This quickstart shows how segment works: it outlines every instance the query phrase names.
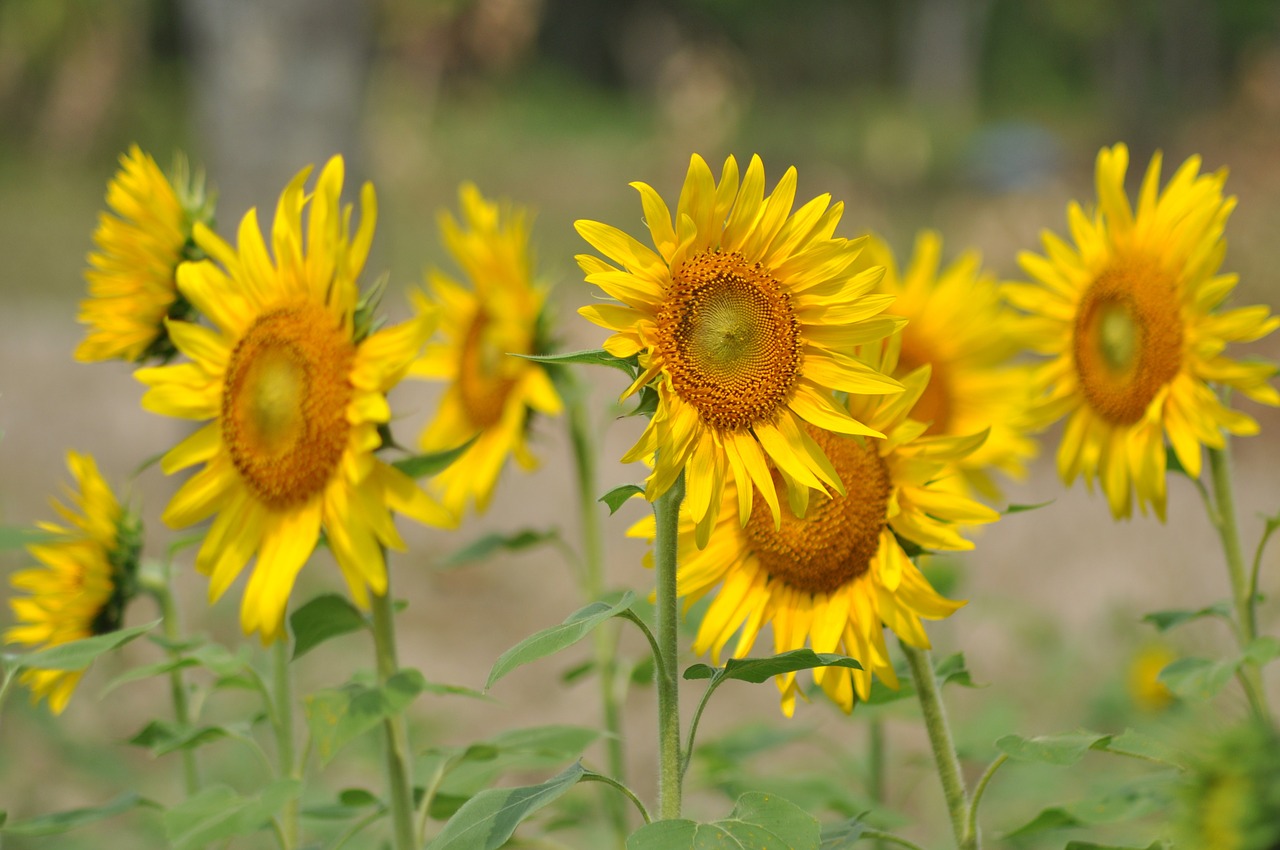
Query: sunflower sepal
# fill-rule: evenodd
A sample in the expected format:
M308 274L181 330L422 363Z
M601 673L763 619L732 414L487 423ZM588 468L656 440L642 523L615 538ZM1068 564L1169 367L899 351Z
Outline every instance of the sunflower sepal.
M363 291L357 303L353 318L353 340L358 343L375 333L386 324L386 318L377 314L388 286L390 276L389 272L383 272L376 280Z

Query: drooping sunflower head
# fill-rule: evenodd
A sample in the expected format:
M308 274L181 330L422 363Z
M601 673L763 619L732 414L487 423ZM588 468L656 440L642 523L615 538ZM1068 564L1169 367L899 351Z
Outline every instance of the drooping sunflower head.
M695 517L682 511L677 593L690 605L714 590L694 643L695 652L710 652L715 662L737 632L732 657L743 657L751 650L762 628L771 623L775 653L808 647L815 651L847 654L857 659L865 669L819 668L814 678L843 710L851 711L856 699L868 699L873 675L896 689L897 682L882 632L886 626L911 646L930 646L920 619L944 619L964 604L940 597L908 556L903 541L913 549L966 550L974 545L959 534L959 525L992 522L998 517L992 510L941 486L958 461L978 448L986 433L961 437L924 435L928 425L906 418L927 387L928 366L904 376L905 393L889 396L858 396L856 416L886 434L884 440L842 435L804 425L807 436L819 445L848 489L846 493L783 504L780 525L758 501L748 502L734 484L726 485L709 545L697 550ZM799 687L794 673L778 677L784 714L792 715ZM654 525L651 517L633 527L632 535L652 537ZM785 474L775 468L772 474L781 485Z
M797 172L790 168L767 198L763 163L754 156L740 184L736 159L728 157L718 184L701 156L692 158L674 215L658 193L645 183L631 184L639 191L654 250L614 227L591 221L577 221L578 233L618 267L589 254L577 257L587 279L614 300L581 308L581 315L613 332L603 347L618 357L638 356L642 372L623 397L655 381L660 404L647 429L623 462L657 457L645 494L655 500L686 471L686 500L699 524L698 540L704 544L717 515L722 489L731 481L743 496L745 521L756 491L764 498L776 526L783 521L770 462L780 470L786 488L844 492L844 485L804 423L850 435L882 436L834 403L832 391L855 394L899 392L902 385L851 358L852 346L889 336L904 320L882 314L893 298L873 293L883 268L849 271L863 242L833 237L844 206L823 194L793 212Z
M942 239L934 230L918 233L913 254L902 272L887 244L873 236L854 267L880 265L887 269L878 290L896 297L888 312L908 320L895 340L900 347L890 373L898 379L926 364L932 368L930 381L909 416L929 425L926 435L968 435L990 428L987 442L956 464L961 474L950 479L952 483L992 499L1001 494L991 475L995 469L1018 480L1026 475L1026 464L1037 448L1031 437L1029 366L1014 362L1021 350L1017 316L1005 304L994 276L983 269L979 255L972 250L962 253L946 267L941 266Z
M202 176L192 176L184 159L177 160L171 181L164 175L151 157L135 145L120 158L121 168L108 185L106 201L111 211L101 213L94 238L96 249L87 256L90 267L85 273L90 296L81 302L78 320L91 328L74 353L77 360L89 362L117 359L139 362L153 358L167 361L176 352L166 332L165 318L190 318L190 306L176 288L176 271L181 262L198 257L191 234L196 223L211 223L214 205L204 190Z
M1010 302L1029 313L1025 330L1038 352L1051 358L1037 369L1036 386L1044 394L1038 415L1045 423L1068 417L1057 458L1060 475L1068 484L1081 474L1089 485L1099 480L1115 517L1129 517L1135 500L1144 515L1149 504L1162 520L1165 512L1166 437L1183 468L1194 478L1200 473L1202 447L1223 448L1223 432L1242 435L1258 432L1254 419L1221 403L1212 386L1227 387L1263 404L1280 405L1280 395L1268 381L1277 372L1274 364L1236 361L1224 355L1227 343L1254 341L1280 326L1266 305L1218 310L1237 282L1237 275L1218 273L1226 250L1222 232L1236 199L1222 195L1226 173L1201 174L1199 157L1189 158L1160 190L1161 154L1154 155L1142 182L1135 212L1124 191L1129 152L1123 144L1101 150L1097 163L1098 209L1090 216L1074 201L1067 210L1073 245L1048 232L1043 236L1046 256L1024 253L1018 259L1035 283L1007 285Z
M101 475L92 456L69 452L66 458L77 488L68 490L70 507L54 500L52 505L67 525L42 522L37 526L51 537L27 549L40 565L15 572L10 579L13 589L30 594L9 600L17 623L4 633L5 644L24 644L36 651L120 629L126 605L135 592L136 573L141 546L141 524L134 513L124 510ZM83 672L31 669L22 673L20 680L30 688L34 699L47 698L50 710L57 715L64 710Z
M455 520L403 473L374 455L392 413L385 394L404 376L433 328L427 316L362 336L355 319L360 303L358 283L373 237L377 206L371 184L363 186L360 227L350 234L351 208L340 203L344 163L336 156L325 165L311 195L303 190L310 168L299 173L282 194L274 217L270 254L252 209L243 219L235 248L201 225L195 228L195 240L212 259L180 267L178 289L215 327L170 321L170 336L189 363L139 370L138 379L150 386L142 405L154 412L207 423L161 460L167 474L203 463L172 499L162 518L177 529L217 515L196 557L196 567L211 577L210 601L220 598L255 553L257 560L240 608L242 627L268 641L279 636L293 581L315 547L322 529L357 604L368 605L368 593L385 594L387 585L383 548L404 548L392 521L392 510L431 524L449 525Z
M528 447L527 430L533 412L557 416L562 410L561 400L543 365L513 355L546 354L546 291L536 285L527 211L487 201L469 182L460 188L462 223L446 211L441 213L440 226L445 243L470 282L469 288L437 270L429 275L430 293L414 292L415 307L420 314L438 313L441 338L431 342L411 367L410 376L449 382L435 418L423 431L419 444L424 451L446 450L477 438L460 459L433 480L434 488L450 511L460 515L473 500L478 511L485 511L507 457L512 455L523 469L534 469L538 462Z

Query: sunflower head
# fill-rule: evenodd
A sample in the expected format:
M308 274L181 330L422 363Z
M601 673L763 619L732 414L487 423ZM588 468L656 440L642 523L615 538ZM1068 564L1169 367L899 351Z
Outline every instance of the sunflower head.
M124 609L136 591L136 575L142 540L140 520L131 512L124 510L99 472L93 457L68 451L67 462L77 487L68 491L70 507L54 500L52 505L67 525L43 522L38 524L50 539L27 547L39 565L13 573L10 581L14 589L28 594L10 600L16 623L3 634L6 644L23 644L38 650L114 631L122 626ZM24 672L20 680L30 688L34 699L46 698L53 713L62 713L83 672L31 669Z
M119 359L140 362L151 359L166 361L177 353L166 331L166 319L191 319L191 306L176 288L176 270L182 262L202 256L192 238L194 225L212 223L213 201L204 191L203 175L192 175L184 158L177 158L171 180L164 175L151 157L135 145L120 158L121 168L109 183L105 200L111 212L102 212L94 236L95 250L88 255L89 268L85 273L90 296L80 303L79 321L90 326L88 334L75 351L76 359L85 362Z
M1119 144L1099 152L1096 175L1098 203L1091 215L1074 202L1067 208L1072 244L1050 233L1044 234L1045 256L1025 253L1018 258L1034 283L1006 285L1007 298L1029 314L1024 331L1047 361L1038 367L1034 383L1041 394L1038 416L1044 424L1068 417L1058 455L1058 470L1066 484L1082 475L1089 486L1099 480L1115 518L1130 517L1135 500L1144 515L1149 505L1162 520L1165 512L1166 439L1189 476L1199 477L1203 446L1223 448L1225 434L1257 434L1256 420L1223 404L1213 388L1231 389L1263 404L1280 405L1280 395L1269 382L1277 370L1271 363L1237 361L1224 355L1228 343L1253 341L1273 331L1280 323L1265 305L1231 309L1219 309L1238 281L1236 275L1219 273L1225 250L1223 230L1236 198L1223 196L1225 171L1201 175L1199 157L1189 158L1160 189L1161 154L1154 155L1142 182L1135 211L1123 188L1128 165L1128 148Z
M975 490L988 498L1000 498L1000 491L991 474L996 470L1017 480L1026 476L1026 462L1035 455L1036 446L1031 437L1029 366L1014 362L1022 349L1017 316L1005 304L994 276L983 269L978 253L966 250L945 267L941 265L942 239L934 230L918 233L913 254L902 272L887 244L872 235L856 266L882 265L886 270L878 290L895 298L889 312L908 320L903 330L892 338L898 348L889 372L898 379L926 364L931 367L931 379L909 417L929 425L926 435L969 435L989 428L988 438L977 450L957 463L959 474L949 480L967 492Z
M424 451L443 451L476 439L458 461L434 479L434 488L450 511L460 515L472 501L481 513L486 509L508 455L527 471L538 464L528 445L527 436L532 414L559 415L562 402L544 366L516 355L547 354L546 291L534 283L534 260L530 246L529 215L525 210L487 201L473 184L465 183L460 190L462 222L446 211L439 216L444 242L469 281L469 287L436 270L429 274L430 293L419 291L412 296L419 315L435 314L440 322L440 340L431 342L411 367L411 376L449 382L435 418L423 431L419 444Z
M1219 735L1204 752L1197 755L1180 786L1176 837L1180 846L1226 850L1271 850L1280 845L1280 736L1273 727L1250 723Z
M585 318L613 332L603 347L618 357L637 356L643 370L624 397L656 381L659 405L648 427L623 462L656 458L645 493L653 501L686 472L686 501L698 524L698 541L704 545L718 514L723 489L731 483L742 498L744 523L758 491L776 527L783 521L771 462L793 500L809 498L798 490L845 493L844 484L805 424L850 435L883 436L833 401L833 391L851 394L901 392L901 384L855 360L847 353L853 346L889 336L904 320L881 314L893 298L872 292L884 269L850 270L864 241L833 237L844 207L823 194L795 210L796 170L790 168L766 198L762 160L754 156L740 182L736 159L728 157L718 183L701 157L693 156L674 214L651 186L636 182L653 249L619 230L595 221L577 221L578 233L617 266L589 254L577 257L588 281L612 300L579 309Z
M995 521L997 513L943 486L958 462L980 447L986 432L962 437L924 435L929 426L906 417L926 390L929 368L925 366L903 377L904 393L886 396L851 396L850 413L885 434L884 440L849 436L805 426L805 434L819 445L848 489L845 494L788 500L778 524L759 501L747 502L735 485L726 485L708 546L697 549L697 521L690 511L681 512L681 557L676 589L689 605L715 589L694 643L695 652L710 652L715 662L737 632L732 656L746 656L764 625L772 625L774 650L779 653L808 646L815 651L847 654L857 659L865 669L819 668L814 677L831 699L845 711L851 711L856 699L868 699L873 675L896 689L897 681L882 632L886 626L912 646L930 646L920 620L946 618L965 603L943 599L930 585L906 551L971 549L973 544L960 535L958 526ZM800 689L794 673L778 677L784 714L791 715ZM653 536L653 519L647 518L632 529L632 536ZM776 467L772 474L781 486L786 474Z
M176 529L217 515L196 557L196 567L211 577L210 601L222 595L254 555L257 561L245 591L240 620L246 633L258 632L265 641L279 637L292 584L323 532L357 604L368 605L368 593L385 594L387 583L383 548L404 548L392 521L392 510L435 525L452 525L453 518L403 473L375 456L391 414L386 394L405 375L433 327L428 316L365 334L356 322L362 300L357 283L373 238L377 202L371 184L363 186L360 227L350 234L351 208L340 203L344 163L336 156L325 165L311 194L303 189L311 169L300 172L281 195L271 230L273 252L269 253L253 210L243 218L235 248L201 225L195 228L196 243L213 260L184 264L177 279L180 292L215 325L212 329L184 322L169 322L170 337L191 362L137 371L138 379L149 386L142 405L155 412L206 423L161 460L166 473L203 465L177 492L163 516Z

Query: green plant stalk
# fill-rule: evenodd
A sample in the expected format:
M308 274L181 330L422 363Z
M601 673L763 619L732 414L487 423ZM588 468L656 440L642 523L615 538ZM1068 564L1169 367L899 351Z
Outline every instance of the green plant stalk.
M576 381L568 394L568 417L571 440L575 456L583 546L582 590L587 602L599 600L604 592L604 551L597 492L596 455L582 389ZM607 734L606 749L609 772L614 779L626 785L626 762L620 710L617 697L616 624L610 623L595 630L593 637L594 661L600 681L603 722ZM604 795L606 811L614 830L619 847L624 846L629 827L625 802L617 796L606 791Z
M684 476L682 472L670 489L654 502L656 529L653 552L656 577L656 632L662 663L655 665L658 696L659 730L659 820L676 819L681 816L682 794L682 768L678 695L678 657L677 550L679 510L684 494Z
M883 720L878 716L873 716L869 722L868 727L868 792L872 802L879 804L884 804L886 795L885 782L885 737Z
M908 663L921 708L958 848L962 850L977 850L980 846L976 831L970 831L968 823L969 804L945 709L934 673L930 651L916 649L900 639L899 643Z
M295 763L292 677L290 667L289 641L286 635L275 641L272 647L272 666L274 701L274 720L280 776L297 778L299 772ZM289 848L298 847L300 835L300 810L298 798L294 798L287 803L281 813L281 830L284 847Z
M1225 437L1223 449L1207 448L1214 495L1214 506L1211 512L1211 520L1218 532L1223 548L1234 600L1237 637L1242 650L1257 637L1255 610L1257 605L1241 547L1232 480L1229 438ZM1239 666L1239 678L1254 711L1261 718L1269 721L1270 716L1259 666L1247 660Z
M163 574L163 582L151 589L161 610L165 638L172 643L178 642L181 637L179 618L170 583L170 571L167 562ZM190 708L182 671L176 668L169 673L170 685L175 717L180 726L188 729L191 725ZM196 753L190 748L182 749L182 755L185 789L188 796L193 796L199 791L201 783ZM171 650L170 655L176 658L176 652Z
M412 850L416 847L410 754L406 721L402 712L386 717L384 722L386 761L395 850ZM372 602L373 626L378 684L383 687L398 670L390 587L384 595L374 594Z

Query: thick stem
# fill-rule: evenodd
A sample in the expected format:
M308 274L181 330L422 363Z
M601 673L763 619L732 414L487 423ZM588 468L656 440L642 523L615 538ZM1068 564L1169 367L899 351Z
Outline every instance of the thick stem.
M409 743L406 723L402 712L387 717L384 722L386 761L395 850L412 850L416 846ZM383 687L398 669L390 588L385 595L373 595L372 607L378 684Z
M583 548L583 593L588 602L600 599L604 592L604 551L599 504L597 497L596 453L582 387L575 383L568 394L568 415L571 439L575 456ZM606 745L609 774L620 783L626 783L626 766L621 717L617 696L616 632L618 624L608 623L594 631L594 660L600 682L603 722L607 735ZM616 795L606 792L604 800L609 819L613 826L618 846L624 846L629 827L625 802Z
M931 655L928 650L919 650L900 640L900 644L909 666L921 708L957 844L960 850L977 850L980 846L977 833L970 831L968 824L968 800L945 709L933 670Z
M179 616L170 585L170 572L166 563L162 582L150 589L160 607L165 637L172 644L176 644L181 638ZM191 719L188 695L181 669L173 669L169 674L171 695L176 720L182 728L191 727ZM185 789L188 796L192 796L199 791L201 783L196 754L192 748L182 749L182 757ZM176 651L171 650L169 654L176 659Z
M292 672L290 668L289 640L285 637L275 641L272 647L272 665L274 700L274 720L277 745L278 771L281 777L299 777L299 772L295 760L293 712ZM282 839L285 848L298 847L300 832L299 800L294 797L285 807L280 814Z
M659 820L680 818L682 800L680 726L678 697L678 655L677 550L679 510L684 493L684 481L682 472L676 483L654 502L656 529L653 552L656 576L656 620L658 645L663 663L656 666L659 720Z
M1243 650L1257 637L1255 610L1256 602L1241 546L1239 529L1234 500L1229 443L1224 436L1224 447L1220 449L1209 448L1208 453L1214 496L1214 503L1211 519L1217 530L1222 544L1231 585L1236 616L1237 638ZM1239 667L1239 678L1254 711L1261 718L1269 720L1270 716L1259 666L1247 660Z

